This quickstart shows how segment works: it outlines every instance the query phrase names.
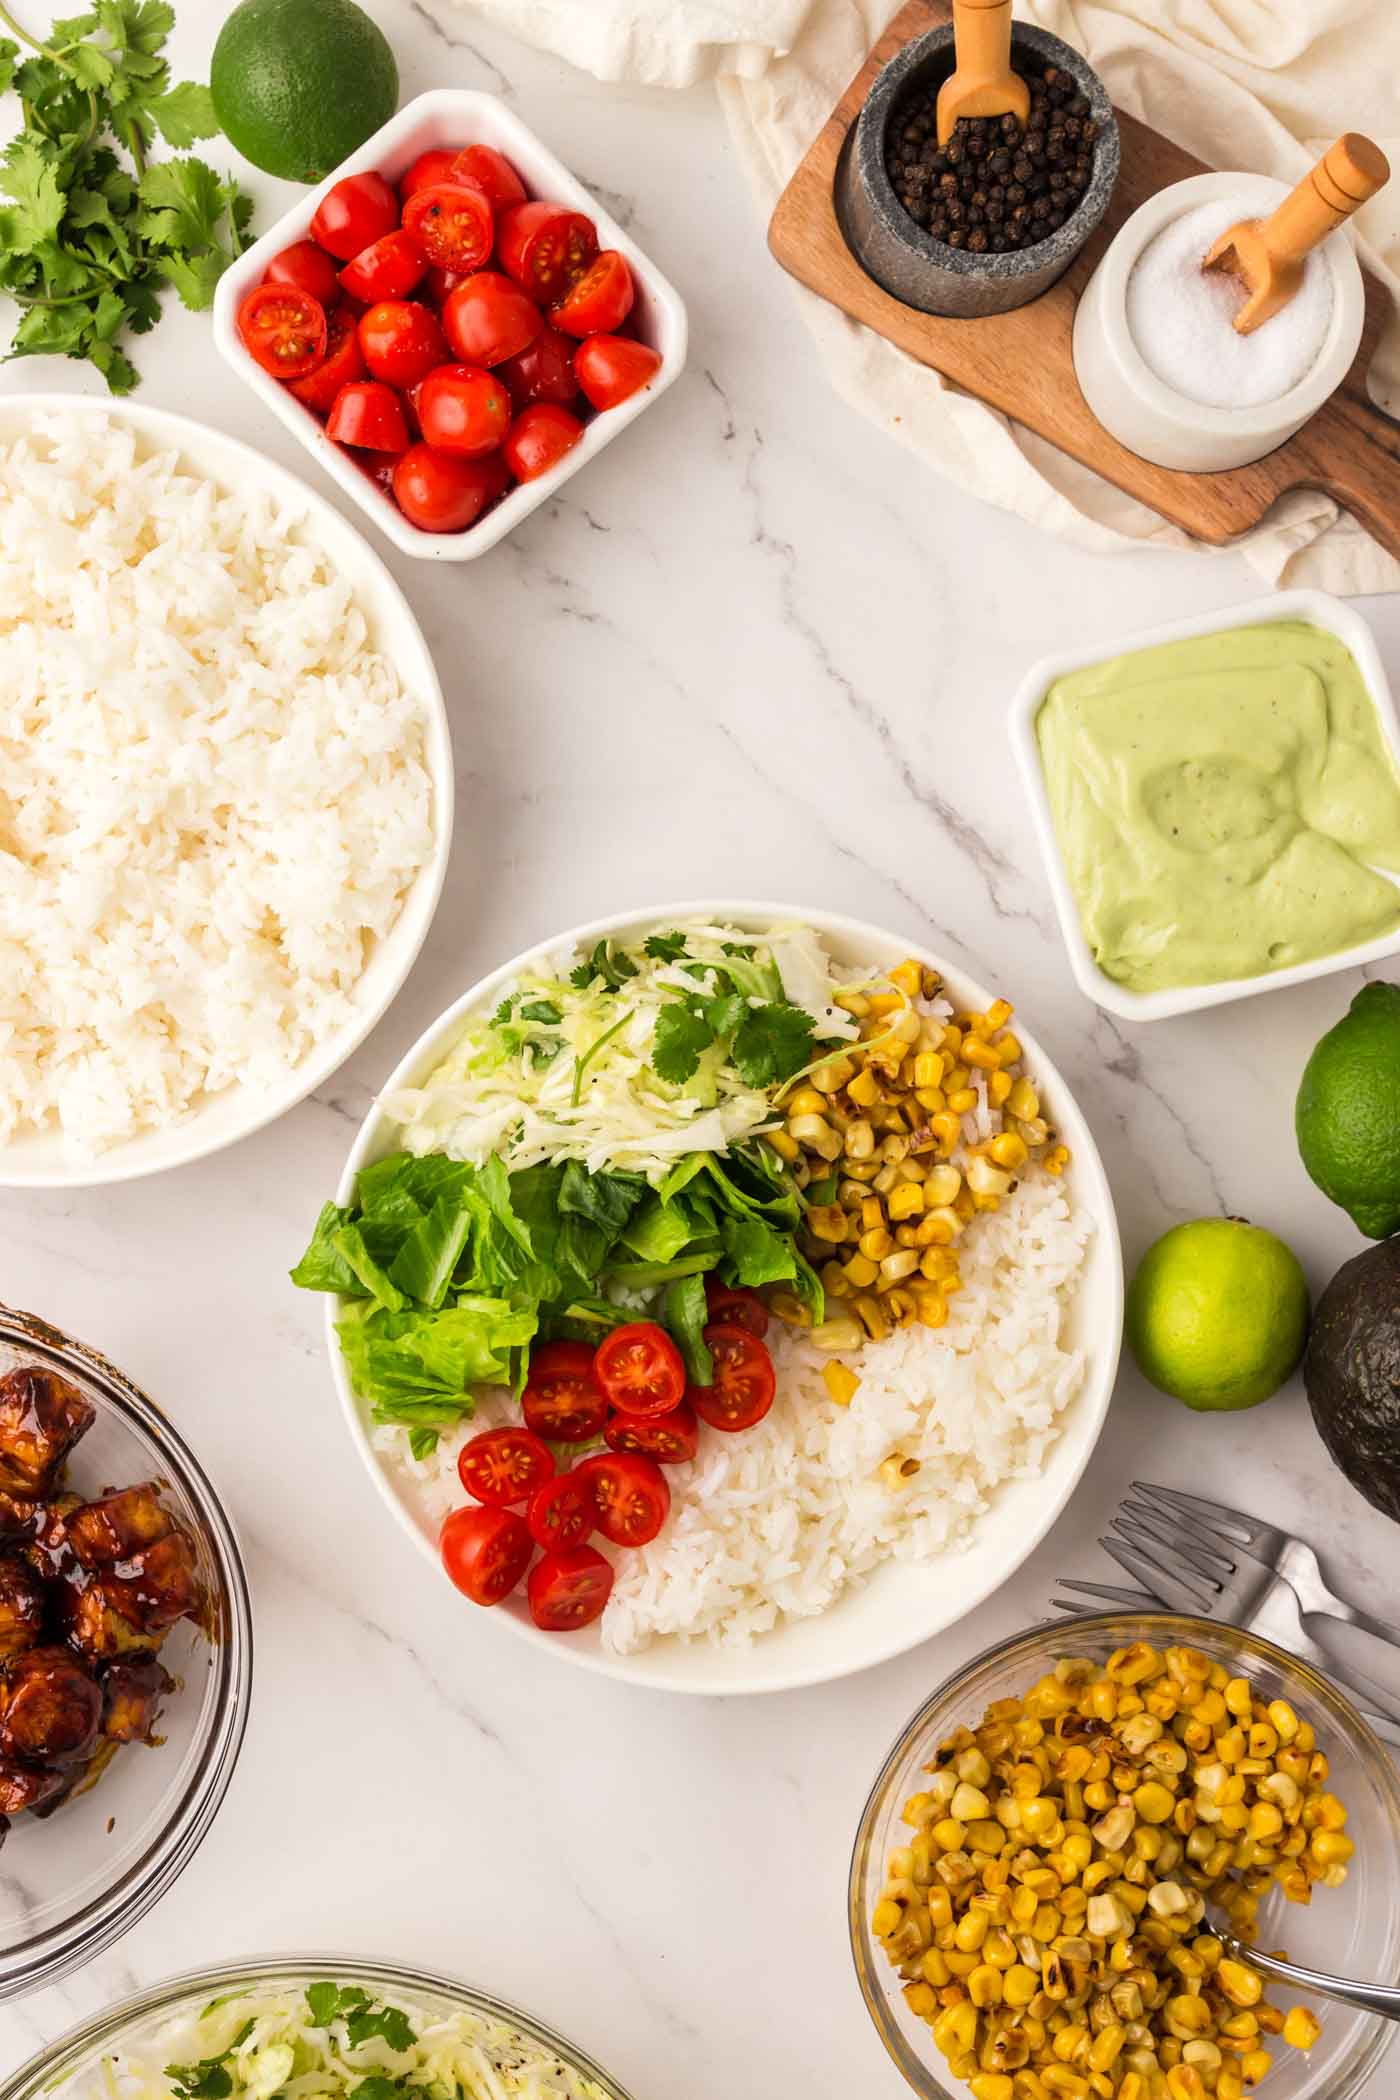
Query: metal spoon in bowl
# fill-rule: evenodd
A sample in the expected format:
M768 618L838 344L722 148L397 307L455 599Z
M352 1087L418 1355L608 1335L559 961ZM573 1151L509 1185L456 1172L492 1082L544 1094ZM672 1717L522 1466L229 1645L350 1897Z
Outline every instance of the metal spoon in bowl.
M1392 2020L1400 2020L1400 1986L1360 1981L1328 1975L1263 1952L1237 1938L1214 1919L1210 1919L1208 1928L1232 1958L1279 1982L1302 1991L1339 2001Z

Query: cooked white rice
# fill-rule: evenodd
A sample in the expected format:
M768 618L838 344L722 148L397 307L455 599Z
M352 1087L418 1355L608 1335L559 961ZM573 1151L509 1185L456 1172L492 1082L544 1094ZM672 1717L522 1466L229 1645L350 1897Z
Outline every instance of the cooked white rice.
M374 647L352 588L269 495L228 493L102 412L39 415L26 436L0 448L0 1119L0 1136L59 1129L72 1149L89 1152L176 1120L235 1081L270 1088L350 1017L350 993L433 847L423 708Z
M704 1429L696 1461L667 1469L674 1504L665 1529L650 1547L614 1554L619 1574L601 1624L604 1645L631 1654L666 1633L742 1645L786 1616L814 1616L888 1557L924 1562L967 1545L998 1486L1039 1472L1083 1376L1083 1359L1066 1334L1070 1299L1085 1258L1091 1223L1064 1183L1033 1172L994 1214L983 1215L958 1245L964 1288L951 1299L949 1323L941 1330L909 1327L847 1359L861 1383L848 1409L831 1402L820 1373L827 1358L796 1330L769 1326L779 1383L775 1405L756 1429L731 1436ZM380 1429L374 1437L413 1502L434 1525L463 1500L454 1465L459 1448L482 1427L519 1417L510 1397L493 1393L425 1464L411 1460L404 1430ZM891 1491L879 1478L880 1463L897 1450L921 1467L905 1488Z

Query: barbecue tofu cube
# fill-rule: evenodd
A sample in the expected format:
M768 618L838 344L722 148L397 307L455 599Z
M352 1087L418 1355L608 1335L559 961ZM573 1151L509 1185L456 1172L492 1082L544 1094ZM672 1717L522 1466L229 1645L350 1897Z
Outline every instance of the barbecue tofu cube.
M29 1366L14 1369L0 1379L0 1489L18 1497L42 1498L53 1489L69 1453L95 1420L95 1409L66 1379L41 1367Z
M0 1554L0 1664L37 1645L42 1641L45 1612L44 1586L37 1571L18 1553Z
M133 1560L148 1547L172 1533L173 1521L159 1501L156 1487L149 1483L118 1490L75 1509L66 1520L66 1539L80 1563L87 1569L106 1569Z
M101 1735L114 1742L151 1742L163 1699L176 1687L174 1681L153 1654L115 1660L106 1668L102 1682L104 1702Z
M102 1693L93 1673L69 1649L39 1646L16 1657L0 1671L0 1757L59 1768L84 1760L96 1744L102 1713Z

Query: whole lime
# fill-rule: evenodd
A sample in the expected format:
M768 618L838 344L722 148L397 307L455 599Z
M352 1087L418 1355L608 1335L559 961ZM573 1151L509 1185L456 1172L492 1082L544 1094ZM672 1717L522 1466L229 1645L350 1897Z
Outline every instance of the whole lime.
M1302 1354L1308 1326L1308 1292L1302 1269L1292 1251L1272 1233L1238 1219L1201 1219L1173 1227L1146 1251L1129 1288L1126 1306L1126 1337L1140 1368L1152 1384L1198 1411L1226 1411L1250 1407L1270 1397L1290 1377Z
M242 0L224 22L211 59L210 84L217 120L235 148L257 167L278 177L309 183L319 182L394 114L398 98L398 73L393 51L380 29L352 0Z
M1349 1213L1358 1228L1372 1238L1383 1239L1400 1229L1400 985L1373 982L1357 993L1347 1014L1317 1043L1305 1067L1296 1103L1295 1126L1300 1155L1307 1172L1323 1193Z

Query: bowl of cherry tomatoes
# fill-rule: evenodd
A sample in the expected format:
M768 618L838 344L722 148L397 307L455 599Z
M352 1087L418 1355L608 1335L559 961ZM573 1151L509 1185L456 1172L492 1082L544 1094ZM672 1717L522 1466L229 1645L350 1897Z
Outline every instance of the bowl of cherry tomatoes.
M489 550L659 396L684 367L686 313L678 294L609 215L512 112L490 94L441 88L414 99L226 271L216 297L214 327L220 353L363 510L405 552L429 559L469 560Z

